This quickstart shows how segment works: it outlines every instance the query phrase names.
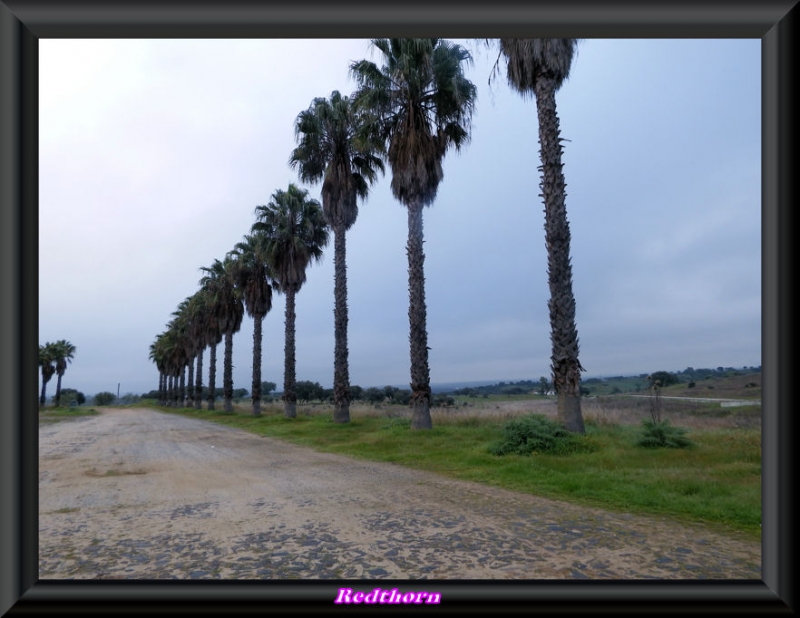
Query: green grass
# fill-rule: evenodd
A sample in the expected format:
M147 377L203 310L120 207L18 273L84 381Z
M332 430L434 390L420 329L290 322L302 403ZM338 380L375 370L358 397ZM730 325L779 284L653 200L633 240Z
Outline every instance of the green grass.
M90 416L99 414L99 412L93 408L89 408L77 406L76 407L43 408L39 410L39 423L44 424L56 422L84 416Z
M350 424L333 424L330 408L299 406L296 419L285 419L279 406L267 407L261 417L253 418L244 408L228 415L205 410L161 408L157 409L214 422L320 450L366 460L388 462L520 492L623 512L667 516L683 522L703 522L727 532L740 532L752 539L760 539L761 509L761 449L759 428L691 429L687 434L693 445L682 449L636 447L642 426L587 421L587 434L579 438L581 444L566 454L492 455L489 447L503 438L505 419L499 416L482 418L469 410L435 416L433 430L410 431L408 417L391 407L356 414L352 409Z

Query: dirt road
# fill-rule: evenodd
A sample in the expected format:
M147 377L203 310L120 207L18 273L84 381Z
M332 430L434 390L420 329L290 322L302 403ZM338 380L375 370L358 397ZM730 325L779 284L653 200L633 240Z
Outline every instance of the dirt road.
M105 409L100 415L40 426L39 510L41 579L129 578L134 579L350 579L567 579L571 578L660 579L760 579L760 543L720 535L701 526L683 526L664 519L617 514L458 481L390 464L355 461L201 421L144 409Z

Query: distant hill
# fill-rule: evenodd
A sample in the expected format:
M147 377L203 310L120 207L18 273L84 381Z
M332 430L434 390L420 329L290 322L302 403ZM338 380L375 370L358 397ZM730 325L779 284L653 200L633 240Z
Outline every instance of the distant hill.
M664 394L698 396L702 392L705 396L720 397L742 397L749 398L760 397L761 389L761 366L737 367L698 368L688 367L681 371L669 372L676 380L675 384L664 389ZM482 381L454 383L442 383L432 386L432 392L443 394L466 395L507 395L537 393L541 390L540 380L520 380L516 381ZM582 379L581 388L584 395L595 396L642 392L647 392L649 388L648 372L636 375L597 377Z
M726 367L696 369L691 367L675 372L665 372L674 377L674 384L663 389L663 395L755 398L760 397L761 381L761 366L740 368ZM541 394L543 386L540 379L502 381L493 380L431 383L431 393L438 395L469 396L481 397L485 395L516 395ZM583 396L599 396L641 392L646 394L649 389L648 373L585 378L580 382ZM409 391L408 383L388 385L402 391ZM283 393L278 390L271 394L273 398L279 399ZM333 390L314 383L318 388L327 392ZM247 389L241 389L240 397L247 397ZM157 398L157 392L153 391L145 396ZM362 388L384 389L387 385ZM549 394L553 385L547 384Z

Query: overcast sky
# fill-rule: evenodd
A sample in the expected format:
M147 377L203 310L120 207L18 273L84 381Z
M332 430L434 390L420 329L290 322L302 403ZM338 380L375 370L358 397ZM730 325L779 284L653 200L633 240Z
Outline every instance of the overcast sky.
M349 63L364 58L376 60L366 40L41 40L40 45L39 344L65 338L78 348L62 384L90 395L100 391L142 393L158 387L158 373L147 354L180 302L197 291L202 268L221 258L250 230L256 205L267 204L273 192L295 182L319 200L320 185L302 184L286 162L295 145L294 120L316 97L355 90ZM577 326L585 378L697 367L761 365L760 40L589 40L581 42L570 77L556 96L562 131ZM479 89L471 142L460 153L448 152L436 202L424 212L426 294L432 383L532 379L550 375L548 296L535 103L512 92L503 74L490 86L487 82L498 53L469 43L475 62L466 72ZM364 387L409 384L406 210L391 195L388 165L347 235L350 382ZM333 386L333 242L320 263L312 266L297 299L297 378ZM264 324L262 379L283 384L284 298L277 294ZM252 319L247 317L234 339L234 388L251 388ZM218 347L217 387L221 386L222 346Z

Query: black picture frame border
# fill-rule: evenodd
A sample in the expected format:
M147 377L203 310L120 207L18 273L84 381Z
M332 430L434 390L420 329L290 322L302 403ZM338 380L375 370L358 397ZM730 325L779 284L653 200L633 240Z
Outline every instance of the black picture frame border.
M609 613L682 612L752 614L795 612L794 467L795 424L791 405L793 321L793 210L796 199L796 68L797 2L632 2L611 4L552 0L545 2L505 2L475 5L445 1L335 4L302 0L291 2L130 2L0 0L0 291L0 543L0 614L135 613L149 612L219 614L272 612L277 610L325 612L341 610L332 603L339 585L357 588L360 582L80 581L38 579L38 425L36 415L38 320L38 42L39 38L193 38L433 36L462 37L537 36L653 38L761 38L762 44L762 191L763 552L761 581L393 581L363 582L363 588L435 589L443 594L439 612Z

